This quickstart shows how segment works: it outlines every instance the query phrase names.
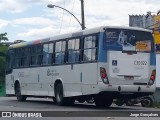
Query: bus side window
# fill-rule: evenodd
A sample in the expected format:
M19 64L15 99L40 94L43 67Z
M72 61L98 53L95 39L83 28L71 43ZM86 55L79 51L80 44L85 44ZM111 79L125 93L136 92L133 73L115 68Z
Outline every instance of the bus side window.
M24 66L28 66L29 64L28 55L29 57L30 52L29 51L29 47L25 47L24 50L23 55L24 55L21 59L21 65Z
M97 53L97 38L94 34L94 36L88 36L84 38L84 43L83 47L84 45L83 52L83 61L93 61L97 59L96 55Z
M15 53L14 55L14 50L9 50L8 54L7 55L7 68L8 70L13 68L14 66L14 57Z
M21 48L21 61L20 65L22 66L26 66L26 62L27 58L25 54L26 52L26 48Z
M52 64L53 62L53 53L54 47L53 49L54 45L53 43L49 43L49 52L48 50L49 56L49 61L48 59L49 64Z
M31 56L31 65L36 65L36 57L35 56Z
M80 46L79 48L80 44L80 39L78 38L76 39L72 39L68 41L68 62L70 63L79 62L80 54L80 48L79 50Z
M65 55L66 45L66 41L59 41L55 43L55 64L63 64L65 61Z
M31 54L30 61L30 65L36 65L37 64L36 60L37 62L36 55L36 46L35 45L31 47Z
M21 63L21 59L20 56L21 58L20 54L21 56L20 49L21 48L16 48L15 51L15 64L14 62L15 66L13 67L17 68L20 67Z
M43 47L43 65L47 65L48 64L49 56L49 45L48 44L44 44Z

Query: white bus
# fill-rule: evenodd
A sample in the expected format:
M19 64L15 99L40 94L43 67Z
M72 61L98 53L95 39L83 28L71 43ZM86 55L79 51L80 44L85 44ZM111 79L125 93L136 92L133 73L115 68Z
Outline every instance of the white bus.
M27 97L52 97L58 105L70 105L77 101L82 102L93 98L96 106L111 106L113 99L126 99L139 97L153 94L155 90L155 79L156 71L155 69L156 61L154 44L154 40L151 31L139 28L123 27L118 27L103 26L84 30L79 32L71 33L34 41L15 44L10 46L8 52L8 66L6 72L6 95L16 95L18 101L25 101Z

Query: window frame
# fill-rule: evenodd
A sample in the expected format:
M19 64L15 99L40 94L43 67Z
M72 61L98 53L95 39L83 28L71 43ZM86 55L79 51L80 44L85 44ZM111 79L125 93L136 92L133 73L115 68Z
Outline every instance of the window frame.
M63 39L59 40L55 40L54 42L54 46L53 59L54 62L53 65L62 65L66 64L66 56L67 44L67 42L68 44L67 39ZM64 62L62 63L56 63L56 53L60 53L62 53L60 54L64 53ZM56 49L56 44L57 42L61 42L61 51L59 51L57 52ZM62 51L62 46L63 46L62 42L65 42L65 49L66 50Z
M80 63L81 61L81 45L82 41L81 37L75 37L73 38L69 38L67 41L67 51L66 49L67 55L66 57L67 63L68 64ZM71 51L76 52L74 51L79 51L79 60L78 61L70 62L69 61L69 52ZM75 48L76 46L76 42L74 42L74 48L75 49L70 50L68 49L69 43L69 41L73 40L76 41L76 39L79 39L79 48L77 49Z
M82 50L81 55L81 62L84 63L93 62L97 62L98 60L98 56L99 42L99 33L96 33L92 34L84 35L82 39L83 43L82 41L82 47L81 52ZM95 36L96 38L95 47L88 48L84 48L85 41L85 37L90 37L88 36L93 36L91 37ZM95 55L95 60L92 60L92 52L91 55L91 60L83 60L84 58L83 59L84 55L84 51L86 50L90 50L88 49L95 49L96 50ZM93 43L92 42L92 44L93 44Z

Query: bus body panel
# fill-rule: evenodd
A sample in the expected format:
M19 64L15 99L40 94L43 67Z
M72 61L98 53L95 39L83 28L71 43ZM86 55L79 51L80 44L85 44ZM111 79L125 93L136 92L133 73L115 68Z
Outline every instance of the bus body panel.
M86 95L91 93L94 94L98 92L97 83L98 83L97 78L97 62L94 62L94 63L65 65L45 67L41 67L40 69L36 69L38 68L36 67L21 69L14 69L12 75L13 73L15 81L11 80L12 84L10 84L11 82L6 82L7 86L7 94L14 94L14 87L13 87L16 80L18 80L20 84L22 92L22 94L27 95L49 96L54 96L54 84L56 80L61 80L64 88L64 95L67 96L73 96ZM10 75L7 75L6 80L8 81ZM9 91L13 90L12 91L12 92Z
M14 79L12 75L13 74L6 75L6 76L5 80L6 79L5 83L6 87L6 94L15 94L14 89Z
M123 53L120 51L110 51L108 52L109 72L109 80L111 84L131 84L133 85L135 83L146 83L146 85L148 84L150 76L151 71L150 68L150 54L148 53L143 53L131 54L131 55L127 53Z

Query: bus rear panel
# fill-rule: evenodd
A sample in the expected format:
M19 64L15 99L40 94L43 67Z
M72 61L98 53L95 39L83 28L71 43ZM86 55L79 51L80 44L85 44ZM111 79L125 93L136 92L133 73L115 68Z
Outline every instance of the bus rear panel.
M100 92L113 93L113 97L118 98L118 97L123 98L123 96L132 98L133 97L140 97L146 95L152 94L155 90L155 77L156 73L155 66L155 60L154 43L152 35L150 32L135 30L125 29L109 28L105 30L103 40L103 44L100 48L99 54L99 61L98 65L99 71L99 80Z

